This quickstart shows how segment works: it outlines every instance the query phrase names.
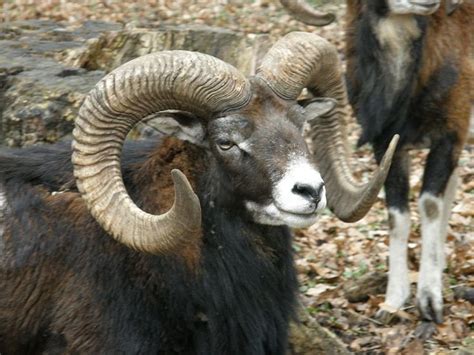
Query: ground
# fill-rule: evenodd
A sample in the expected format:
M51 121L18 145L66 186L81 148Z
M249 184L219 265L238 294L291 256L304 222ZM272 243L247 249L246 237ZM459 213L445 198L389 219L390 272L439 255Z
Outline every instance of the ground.
M457 192L446 248L448 264L445 276L445 322L437 327L433 338L423 343L414 337L415 328L419 325L418 314L412 300L404 310L393 314L393 319L386 325L375 318L375 313L383 300L388 251L387 215L384 208L383 193L367 216L358 223L346 224L339 221L329 212L323 214L315 225L308 230L297 230L294 246L297 256L296 261L301 284L300 289L303 303L312 316L339 336L347 344L348 349L356 353L420 354L424 351L431 354L474 353L474 306L460 297L466 287L474 287L474 145L470 144L463 150L460 161L460 185ZM314 4L323 5L324 9L336 12L338 16L337 22L321 29L306 26L292 19L275 0L128 0L80 0L75 1L59 0L4 0L3 8L0 12L0 22L18 19L45 18L77 24L86 19L92 19L139 24L145 22L157 24L198 23L252 33L268 33L275 38L293 30L316 32L340 48L342 60L344 6L342 1L309 1ZM420 187L426 151L412 152L411 198L412 224L409 248L410 276L415 290L420 251L420 233L416 202ZM353 159L354 172L363 180L374 170L374 164L370 148L364 147L354 152ZM362 286L369 299L352 303L347 300L356 296L347 290ZM350 142L354 148L359 129L353 119L349 122Z

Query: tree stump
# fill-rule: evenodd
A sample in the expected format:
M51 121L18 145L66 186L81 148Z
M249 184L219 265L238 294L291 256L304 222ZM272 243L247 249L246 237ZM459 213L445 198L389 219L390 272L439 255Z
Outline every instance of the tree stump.
M118 66L136 57L156 51L175 49L197 51L213 55L233 65L247 75L254 72L262 56L272 44L267 35L245 34L222 29L203 26L172 26L156 28L126 28L119 24L92 21L86 22L80 27L70 27L50 21L31 20L11 22L0 26L0 144L11 146L21 146L42 143L51 143L69 136L73 128L73 122L85 96L104 75Z

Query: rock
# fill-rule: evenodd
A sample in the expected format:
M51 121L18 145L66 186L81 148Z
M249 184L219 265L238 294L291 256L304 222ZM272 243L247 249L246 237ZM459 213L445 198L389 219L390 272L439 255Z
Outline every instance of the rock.
M0 27L0 143L10 146L19 146L42 142L53 142L71 132L75 115L85 95L98 80L105 74L101 71L87 71L83 69L70 68L57 62L54 58L54 54L66 49L82 45L84 34L80 31L68 31L62 26L50 21L19 21ZM86 31L91 35L98 36L104 27L100 27L95 32L91 29Z
M216 56L239 68L246 75L254 72L259 59L271 45L267 35L250 35L202 26L178 26L134 29L126 28L119 24L89 21L78 27L69 27L50 21L32 20L13 22L0 26L0 145L17 146L54 142L68 136L72 131L74 119L85 96L105 74L123 63L141 55L160 50L177 49L198 51Z
M89 40L86 47L68 50L63 53L62 61L70 66L85 68L89 70L102 70L109 71L130 60L143 55L157 51L174 49L183 50L197 51L215 56L234 66L247 75L254 73L260 59L270 47L271 43L267 35L243 34L224 29L208 27L209 26L169 26L152 29L147 28L129 29L104 33L100 37Z
M368 300L370 295L375 295L379 294L384 293L387 285L387 277L386 273L375 271L367 274L357 279L347 281L344 286L344 294L346 298L349 302L364 302Z
M456 287L454 290L454 295L456 299L463 299L470 302L470 303L474 305L474 288L470 287L462 286L460 287Z
M288 353L292 355L305 355L309 354L330 355L346 355L350 354L343 342L331 332L323 327L315 320L300 306L298 313L299 323L294 322L290 324L290 334L289 338L290 348Z

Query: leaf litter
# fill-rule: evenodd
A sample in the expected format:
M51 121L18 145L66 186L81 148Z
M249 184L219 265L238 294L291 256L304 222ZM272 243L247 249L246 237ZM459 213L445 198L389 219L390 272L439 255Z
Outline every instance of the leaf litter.
M302 303L316 320L339 336L347 344L349 351L363 354L474 354L474 305L466 299L474 285L474 145L470 144L462 151L459 166L460 181L450 221L446 245L447 267L444 276L444 324L433 326L434 335L424 342L415 336L420 323L413 297L416 286L420 254L420 223L417 204L427 150L411 151L412 161L410 203L412 222L408 252L412 297L404 309L396 310L383 303L387 269L388 247L387 215L384 205L382 192L369 214L358 223L344 224L328 212L323 213L316 224L309 229L295 231L294 246ZM344 6L342 1L325 2L324 9L336 13L338 20L325 28L314 28L295 21L284 11L276 0L139 0L125 2L117 0L85 0L77 1L55 0L4 0L0 13L0 22L22 19L48 19L78 24L86 20L98 20L152 25L175 24L202 24L250 33L266 33L275 39L290 31L307 31L319 34L337 46L344 61ZM354 148L352 166L356 177L365 182L376 167L370 148L365 146L355 151L355 143L360 131L352 115L347 122L350 146ZM381 307L392 316L388 323L383 323L374 316Z

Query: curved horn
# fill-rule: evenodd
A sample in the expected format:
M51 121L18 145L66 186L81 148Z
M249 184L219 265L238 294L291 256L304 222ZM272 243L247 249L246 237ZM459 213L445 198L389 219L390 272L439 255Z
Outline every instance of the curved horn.
M446 3L446 12L449 16L450 15L463 3L463 0L447 0Z
M327 25L331 23L335 20L335 15L331 13L323 13L316 10L308 4L303 0L280 0L281 5L286 8L289 13L294 16L297 20L302 22L308 25L315 26L323 26Z
M102 79L90 93L81 107L75 125L72 158L77 185L91 213L103 228L121 243L138 250L153 253L162 253L174 248L188 236L198 236L201 224L201 213L199 201L183 173L176 170L172 172L175 189L175 203L169 211L161 215L148 214L136 206L127 193L122 180L120 162L121 149L127 134L134 125L151 114L168 109L182 110L195 113L201 117L208 117L213 114L245 105L250 97L250 84L235 68L213 57L195 52L177 51L167 51L150 54L136 59L118 68Z
M276 43L263 59L262 64L256 74L265 80L275 93L283 99L294 100L298 97L302 89L306 87L317 96L332 98L337 101L336 107L329 113L310 122L311 128L309 133L313 143L314 157L319 166L327 188L328 205L338 218L347 222L357 221L365 215L375 201L378 193L383 185L390 166L398 137L394 137L379 167L370 181L367 185L361 185L353 178L348 160L347 135L345 131L344 108L348 102L340 70L341 67L335 47L319 36L310 33L294 32L289 34Z

